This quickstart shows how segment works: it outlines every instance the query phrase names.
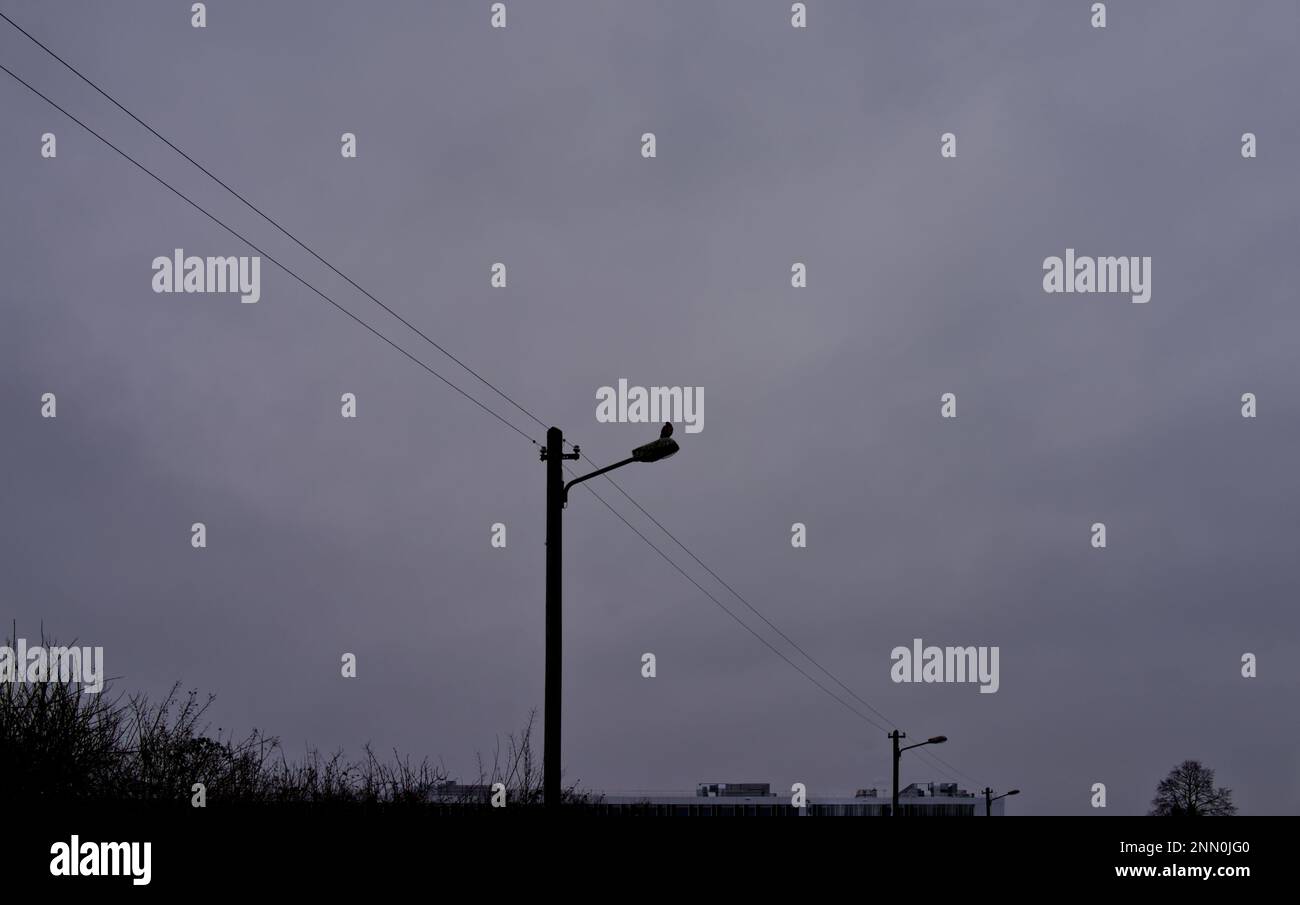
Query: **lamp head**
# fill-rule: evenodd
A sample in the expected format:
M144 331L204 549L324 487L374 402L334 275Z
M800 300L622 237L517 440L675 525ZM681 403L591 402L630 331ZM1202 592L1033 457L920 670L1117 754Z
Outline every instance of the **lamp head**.
M636 448L632 452L633 460L640 462L655 462L673 455L679 451L678 443L669 437L661 437L661 438Z

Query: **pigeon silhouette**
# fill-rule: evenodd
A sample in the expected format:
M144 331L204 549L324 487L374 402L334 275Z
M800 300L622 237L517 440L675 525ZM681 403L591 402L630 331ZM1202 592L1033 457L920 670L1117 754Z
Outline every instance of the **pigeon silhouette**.
M660 438L663 439L670 437L673 432L673 425L670 423L665 423L661 431Z

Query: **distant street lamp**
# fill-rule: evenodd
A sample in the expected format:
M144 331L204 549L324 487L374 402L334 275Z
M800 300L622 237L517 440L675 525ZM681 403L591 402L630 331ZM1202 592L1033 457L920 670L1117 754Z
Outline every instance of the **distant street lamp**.
M993 790L987 787L983 792L986 799L986 816L991 816L991 806L993 802L1009 796L1013 796L1020 793L1020 789L1014 789L1002 795L994 797L992 795Z
M893 740L893 790L891 816L898 816L900 811L899 804L899 765L902 752L910 749L932 744L940 744L947 741L947 736L934 736L923 742L899 748L899 741L907 736L899 730L895 730L887 736Z
M579 447L575 445L572 453L563 453L563 432L554 426L547 431L547 445L540 450L540 458L547 463L545 665L543 763L543 802L548 811L558 809L561 803L560 769L561 753L562 596L562 512L566 505L568 490L573 486L633 462L657 462L679 451L678 443L671 439L672 424L665 424L658 439L633 449L631 457L564 483L563 460L578 460L581 454Z

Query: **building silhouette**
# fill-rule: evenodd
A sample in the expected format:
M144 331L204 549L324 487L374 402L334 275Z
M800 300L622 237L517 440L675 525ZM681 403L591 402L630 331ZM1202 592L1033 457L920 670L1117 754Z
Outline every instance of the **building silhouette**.
M598 815L690 816L891 816L892 806L890 791L873 788L858 789L852 796L823 796L808 794L804 808L794 807L791 794L774 794L769 783L735 783L707 782L698 784L693 795L687 792L592 792L581 810ZM962 789L954 782L912 783L900 791L900 816L984 816L984 802L975 793ZM489 796L488 786L470 786L448 783L443 786L448 796L466 804L485 803ZM1002 817L1004 801L993 802L993 815Z

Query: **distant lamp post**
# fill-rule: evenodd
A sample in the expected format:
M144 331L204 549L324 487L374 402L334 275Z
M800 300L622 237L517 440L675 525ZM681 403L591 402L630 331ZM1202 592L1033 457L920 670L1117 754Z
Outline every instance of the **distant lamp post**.
M657 462L679 452L678 444L671 438L672 424L664 424L659 439L635 448L630 457L565 483L563 460L577 460L581 455L579 447L574 446L572 453L563 453L563 431L552 426L547 433L547 445L541 449L541 459L547 463L546 583L544 720L543 734L543 802L548 810L558 809L561 803L560 769L561 751L562 577L562 510L566 507L568 491L573 486L633 462Z
M1002 795L996 796L992 795L993 790L987 787L983 792L986 799L986 816L991 816L991 807L993 802L1009 796L1013 796L1020 793L1020 789L1014 789Z
M902 752L927 745L934 744L941 744L947 742L947 737L942 735L932 737L923 742L899 748L899 740L907 736L899 730L895 730L887 736L893 740L893 790L891 816L898 816L900 812L899 799L899 766Z

